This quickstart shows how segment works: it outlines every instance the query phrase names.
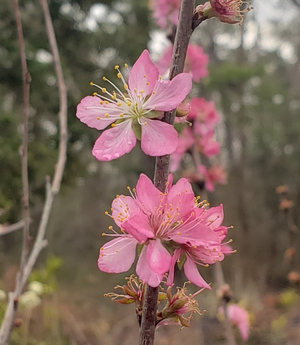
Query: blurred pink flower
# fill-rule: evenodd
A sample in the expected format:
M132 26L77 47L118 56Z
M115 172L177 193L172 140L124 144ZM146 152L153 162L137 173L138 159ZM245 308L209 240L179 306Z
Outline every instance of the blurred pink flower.
M195 141L194 136L191 129L189 127L185 127L181 133L180 133L178 141L178 145L175 151L171 156L170 163L170 172L174 172L178 169L180 162L188 148L193 145Z
M196 122L200 123L204 123L210 126L211 127L217 124L220 120L220 118L216 110L212 101L207 101L203 98L194 98L190 100L191 109L188 116L189 121L190 120L194 120Z
M222 166L217 166L215 165L211 166L208 170L205 165L200 165L198 168L200 173L203 177L205 181L205 186L207 190L211 192L214 191L214 186L216 183L221 184L226 184L227 180L227 175L224 167Z
M163 29L166 29L171 24L177 26L178 22L179 12L181 4L181 0L150 0L150 5L154 12L153 15L156 21L158 26L159 26Z
M204 134L198 139L197 140L196 144L200 152L202 152L206 157L210 157L215 155L219 153L220 149L220 143L214 140L214 131L215 130L211 129L206 133Z
M208 17L206 18L217 17L222 22L231 24L240 23L243 21L243 13L250 11L250 3L246 9L241 10L241 6L247 2L240 0L210 0L210 1L196 7L196 12L202 17Z
M151 60L148 51L144 50L130 71L127 84L119 69L119 65L115 67L118 72L117 76L122 82L124 89L124 93L110 81L103 77L104 80L114 87L116 91L109 92L104 88L92 83L100 89L105 96L101 96L96 93L92 96L85 97L78 106L76 115L81 121L90 127L102 130L111 124L111 128L105 130L95 142L92 153L98 160L107 161L118 158L126 153L130 152L136 144L137 138L141 141L141 149L150 156L160 156L174 152L178 142L178 134L171 124L152 119L160 117L162 111L169 111L176 108L185 98L191 89L192 85L191 76L185 73L178 74L172 81L164 81L160 79L158 69Z
M121 235L112 229L114 233L107 236L117 237L104 245L100 250L98 265L100 270L110 273L116 273L128 271L135 259L136 246L141 244L142 248L137 264L136 271L140 279L153 287L159 286L165 274L171 269L168 280L169 285L173 284L174 266L179 258L177 248L181 247L180 252L186 253L187 261L184 266L187 278L200 287L210 288L200 275L196 267L199 260L209 264L223 259L221 243L227 232L227 228L219 226L223 220L222 206L212 208L208 210L200 207L197 203L191 186L187 179L181 178L173 187L171 174L165 193L160 192L146 175L141 174L136 187L133 191L132 196L117 196L112 203L112 217L117 225L121 228ZM172 259L171 250L175 250Z
M208 55L204 53L202 48L200 46L189 44L188 46L186 59L185 63L184 72L192 74L192 77L195 82L199 82L201 78L205 78L208 74L207 65L209 60ZM163 74L169 69L171 64L172 58L173 47L169 45L166 49L163 55L157 63L160 73Z
M232 324L236 325L240 332L242 339L246 341L248 339L249 335L249 326L250 328L249 316L248 312L237 304L229 304L227 308L227 312L229 320L233 323ZM219 311L222 315L224 312L223 308L220 308Z

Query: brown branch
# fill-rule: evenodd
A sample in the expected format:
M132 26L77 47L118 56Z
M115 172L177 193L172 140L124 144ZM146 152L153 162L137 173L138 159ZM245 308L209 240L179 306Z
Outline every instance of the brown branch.
M48 5L47 0L40 0L41 5L43 9L47 33L49 42L53 57L58 84L60 100L59 119L60 129L59 154L54 176L52 186L52 192L56 194L59 192L60 187L64 169L66 160L67 144L67 89L64 80L61 63L54 30L50 14Z
M171 67L169 76L170 80L180 73L183 72L187 49L191 34L192 34L192 21L195 4L195 0L182 0L178 27L176 33ZM140 345L152 345L154 342L156 322L156 317L158 294L158 288L153 288L147 285L146 288L140 332ZM156 160L154 182L155 186L160 190L164 192L169 174L169 169L170 155L166 155L161 157L157 157ZM164 113L164 121L170 124L174 124L175 114L175 110Z
M28 260L24 266L21 266L20 272L16 280L16 286L14 292L9 293L9 299L1 327L0 332L0 345L7 345L13 326L14 320L18 305L18 299L37 259L41 251L47 244L45 237L46 229L50 215L54 197L59 191L64 170L66 158L67 142L67 93L62 71L55 35L48 7L46 0L41 0L46 24L46 29L53 57L58 82L60 103L59 119L60 125L60 135L58 159L57 163L55 166L54 176L52 186L49 177L47 177L46 184L46 198L36 239ZM14 0L16 3L18 8L17 0ZM23 145L23 152L24 150L24 143Z

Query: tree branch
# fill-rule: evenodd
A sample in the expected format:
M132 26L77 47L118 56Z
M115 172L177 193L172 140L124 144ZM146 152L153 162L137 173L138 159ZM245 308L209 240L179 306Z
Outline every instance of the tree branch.
M193 30L192 27L192 21L195 4L195 0L182 0L178 27L176 33L171 67L169 76L170 80L183 71L188 44ZM152 345L154 342L156 322L156 317L158 294L158 288L153 288L147 285L146 288L140 332L140 345ZM165 190L166 185L169 173L169 169L170 155L166 155L161 157L157 157L156 160L154 182L155 186L161 191ZM174 124L175 114L175 110L164 114L163 121L170 124Z

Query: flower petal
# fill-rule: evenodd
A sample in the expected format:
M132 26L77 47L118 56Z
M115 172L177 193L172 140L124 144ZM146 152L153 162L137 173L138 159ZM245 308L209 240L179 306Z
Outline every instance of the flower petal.
M211 287L205 281L201 276L198 270L196 263L187 255L186 257L186 261L184 265L184 271L187 278L194 284L200 287L211 289Z
M175 265L179 258L180 258L182 251L181 249L176 249L174 252L170 265L170 268L166 284L167 286L171 286L173 284L174 280L174 275Z
M109 273L116 273L125 272L129 270L134 261L135 257L135 249L138 242L133 237L129 236L122 236L121 236L105 244L100 250L98 261L98 266L101 271Z
M141 174L137 183L136 190L137 199L136 200L139 204L141 209L146 213L149 214L154 213L157 206L161 203L163 196L161 192L156 188L151 180L145 174Z
M150 225L149 221L148 216L144 214L141 210L137 209L139 210L134 211L127 219L122 222L121 227L128 233L135 237L139 243L143 243L149 238L153 238L154 236L153 230Z
M135 63L130 71L128 81L129 87L134 97L134 89L138 90L137 91L137 95L141 90L144 90L144 94L146 95L150 94L153 90L155 84L159 77L159 73L158 69L151 59L148 50L144 50L138 59Z
M147 247L147 259L150 269L159 274L163 274L169 271L172 257L165 247L160 243L162 242L159 239L155 240L151 240L148 246Z
M144 246L144 247L140 255L139 259L137 263L136 272L140 279L152 287L157 287L161 282L164 276L164 274L159 274L152 271L148 264L147 257L147 246Z
M139 209L139 206L138 206L133 198L129 196L120 195L120 196L114 199L112 203L112 215L115 222L120 228L121 226L121 222L122 222L131 215L132 212Z
M103 161L109 161L118 158L126 153L130 152L136 144L136 137L132 129L131 125L131 121L125 121L105 131L102 134L95 143L93 148L92 153L98 160Z
M173 153L176 149L178 142L178 134L172 125L166 123L159 120L153 120L141 118L142 127L141 146L142 150L147 154L151 156L160 156Z
M154 92L144 104L144 109L153 109L159 111L169 111L174 109L183 101L190 91L192 87L192 76L186 73L182 73L174 77L171 81L158 80L154 88Z
M81 100L77 107L76 115L79 120L84 123L88 125L89 127L99 129L97 130L102 130L112 123L116 121L116 117L108 117L104 114L110 114L115 116L121 114L120 109L116 106L112 104L106 105L100 105L101 99L96 96L87 96Z
M203 220L210 228L215 229L219 227L222 223L224 218L223 206L221 203L219 206L208 208L210 209L205 210L205 211L202 215Z

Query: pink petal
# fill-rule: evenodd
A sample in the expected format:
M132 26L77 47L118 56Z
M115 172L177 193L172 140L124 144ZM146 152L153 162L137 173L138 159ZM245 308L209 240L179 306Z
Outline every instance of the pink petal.
M102 134L95 143L93 148L92 153L98 160L103 161L109 161L118 158L126 153L130 152L136 144L136 137L133 130L131 126L131 121L125 121L105 131Z
M173 218L174 223L175 222L179 219L183 217L188 213L192 212L194 208L194 193L190 184L187 179L183 178L182 178L174 185L173 185L168 194L167 199L168 204L170 204L174 207L176 207L178 211L177 213L177 217Z
M135 210L127 219L123 221L121 225L124 230L131 235L136 238L136 239L139 243L143 243L149 238L153 238L154 234L153 230L150 225L149 218L140 210Z
M150 269L159 274L163 274L169 271L171 260L171 256L167 249L162 245L160 240L159 239L155 240L150 240L149 244L147 247L147 259Z
M170 81L166 81L158 80L155 86L154 90L155 94L152 94L148 100L144 104L144 109L154 109L158 111L169 111L174 109L183 101L190 91L192 86L192 76L186 73L181 73L174 78Z
M160 156L173 153L176 149L178 142L178 134L172 125L166 123L159 120L153 120L141 118L142 125L141 146L142 150L147 154L151 156Z
M136 272L140 279L152 287L157 287L161 282L164 276L164 274L158 274L152 271L148 264L147 257L147 248L145 245L140 255L139 259L137 263Z
M219 227L222 223L224 218L223 206L222 204L216 207L212 207L206 210L203 214L203 220L213 229L215 229Z
M158 68L156 66L152 61L149 54L148 50L144 50L138 59L135 63L130 71L129 76L128 82L129 84L129 88L134 96L134 89L137 89L137 93L144 89L145 96L149 94L153 91L155 83L158 80L159 74Z
M105 114L118 115L121 113L119 108L113 104L107 105L100 105L101 98L95 96L88 96L83 98L79 104L78 103L76 115L80 121L88 125L89 127L99 129L97 130L102 130L112 123L116 121L116 117L110 118L112 117L105 117Z
M133 237L129 236L121 236L105 244L100 250L98 262L98 266L101 271L109 273L116 273L125 272L129 270L135 258L135 248L138 243Z
M171 286L173 284L174 280L174 275L175 265L180 257L182 252L182 250L180 249L176 249L174 252L170 265L170 268L166 284L167 286Z
M184 265L184 271L187 278L194 284L200 287L206 288L210 290L211 288L205 281L201 276L198 270L196 263L187 255L186 257L186 261Z
M145 174L141 174L136 187L137 201L144 212L148 214L154 213L155 209L160 203L163 197L161 192L155 187L153 183Z
M120 196L114 199L112 203L112 215L115 222L119 227L121 227L121 223L128 217L129 217L132 212L139 209L139 206L138 206L133 198L129 196L120 195Z

